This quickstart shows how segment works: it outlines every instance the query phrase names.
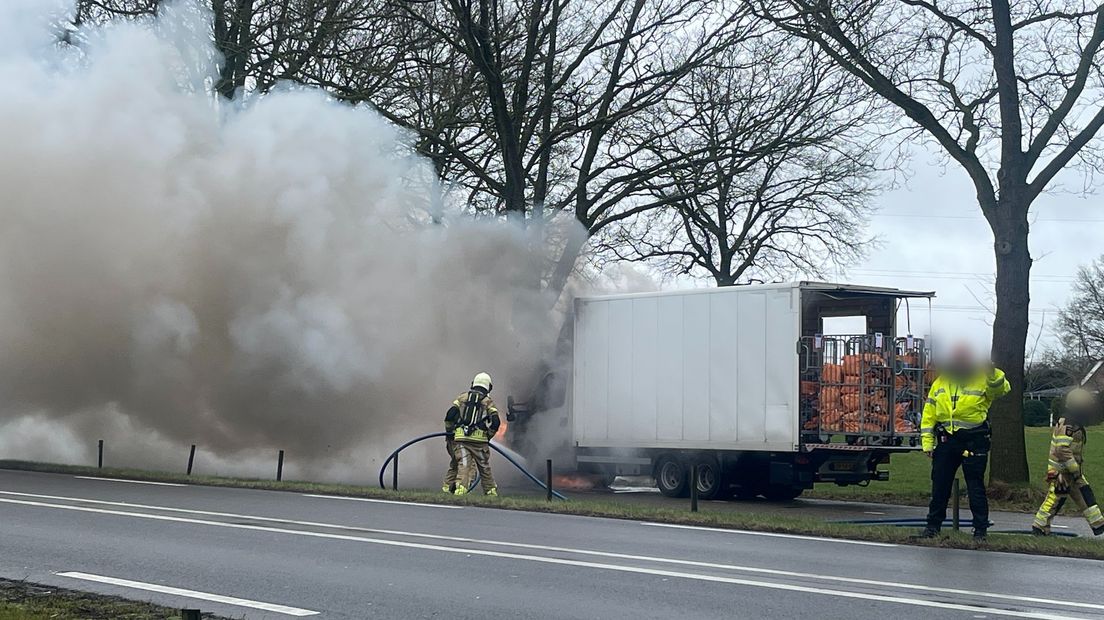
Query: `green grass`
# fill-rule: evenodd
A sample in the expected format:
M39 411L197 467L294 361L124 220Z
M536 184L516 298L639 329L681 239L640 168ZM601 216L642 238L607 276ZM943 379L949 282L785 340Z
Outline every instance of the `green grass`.
M889 465L882 467L890 472L890 480L886 482L873 482L867 487L838 487L823 485L805 493L806 497L890 503L913 505L926 505L930 494L930 461L923 453L894 454ZM1025 435L1031 480L1027 487L1010 487L1006 485L994 485L990 490L991 508L999 510L1022 511L1034 511L1043 499L1045 487L1042 481L1045 476L1051 429L1047 428L1026 428ZM1087 476L1092 480L1094 471L1104 472L1104 426L1089 428L1089 437L1085 447L1085 459Z
M542 498L529 496L491 498L475 494L459 497L431 491L417 490L390 491L372 487L340 484L201 476L188 477L182 474L126 469L97 468L16 461L0 461L0 469L11 469L167 482L179 482L224 487L260 489L432 503L478 506L500 509L564 514L798 534L952 548L978 549L1104 560L1104 546L1095 540L1071 538L1036 538L1020 535L992 535L987 543L978 546L966 535L950 535L932 540L912 540L913 530L886 526L865 526L826 522L814 518L713 510L691 513L687 504L662 507L591 499L547 502Z
M148 603L128 600L120 598L57 588L25 582L0 579L0 620L165 620L182 618L179 611ZM216 618L205 613L204 618Z

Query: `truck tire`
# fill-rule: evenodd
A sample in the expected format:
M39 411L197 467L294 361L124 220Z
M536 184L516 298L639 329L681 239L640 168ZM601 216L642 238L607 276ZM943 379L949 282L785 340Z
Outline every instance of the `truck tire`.
M775 501L789 501L794 499L802 494L803 489L794 487L787 485L777 485L773 484L768 486L763 490L763 494L768 500Z
M700 499L709 500L720 498L726 491L728 486L724 473L716 459L711 457L705 457L695 463L698 473L698 495Z
M689 496L688 470L684 463L674 457L665 455L657 459L655 470L655 479L657 487L665 497L681 498Z

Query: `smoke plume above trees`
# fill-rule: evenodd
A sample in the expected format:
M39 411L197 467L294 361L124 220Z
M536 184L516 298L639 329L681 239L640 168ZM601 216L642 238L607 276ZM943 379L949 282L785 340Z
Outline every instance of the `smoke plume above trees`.
M194 443L222 456L269 447L284 448L301 460L365 457L416 431L436 431L443 406L480 369L493 373L502 392L521 387L559 330L546 301L532 286L531 240L515 225L449 214L428 162L409 154L395 128L370 110L339 104L318 91L285 88L239 106L218 101L208 93L214 72L202 13L164 8L158 20L113 24L81 34L81 45L58 44L54 25L65 9L30 0L0 7L0 118L4 118L0 160L0 379L0 423L26 430L29 419L59 424L92 443L99 432L139 433L175 445ZM7 450L20 448L8 432Z

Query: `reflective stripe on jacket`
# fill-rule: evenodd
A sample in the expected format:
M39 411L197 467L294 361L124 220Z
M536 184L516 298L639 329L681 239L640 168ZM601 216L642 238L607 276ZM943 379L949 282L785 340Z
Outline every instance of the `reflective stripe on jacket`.
M1081 426L1068 425L1063 417L1053 428L1048 461L1048 472L1069 474L1076 478L1080 475L1083 458L1083 448L1085 437L1085 431Z
M934 449L936 444L935 431L940 426L948 433L980 427L986 422L989 408L993 401L1010 392L1010 386L1003 371L994 368L991 374L979 373L974 378L960 383L943 376L938 377L932 384L923 412L921 423L922 450L929 451Z

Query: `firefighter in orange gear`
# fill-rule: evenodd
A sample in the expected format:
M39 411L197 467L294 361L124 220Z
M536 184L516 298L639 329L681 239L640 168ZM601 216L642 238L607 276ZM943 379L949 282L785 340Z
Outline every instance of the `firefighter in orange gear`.
M1091 487L1083 472L1083 449L1086 439L1086 426L1092 423L1095 417L1097 404L1093 393L1081 388L1076 388L1067 394L1065 402L1065 417L1059 419L1053 428L1046 479L1049 485L1048 493L1034 518L1032 533L1041 536L1049 535L1053 518L1060 512L1067 499L1071 499L1089 523L1095 536L1104 534L1104 518Z
M453 493L463 495L470 491L477 471L481 479L481 485L486 495L497 496L497 489L490 466L490 450L489 443L497 432L501 424L497 408L489 395L492 388L491 377L486 373L481 372L474 377L470 389L456 398L445 416L446 431L451 428L455 458L458 464L458 476Z

